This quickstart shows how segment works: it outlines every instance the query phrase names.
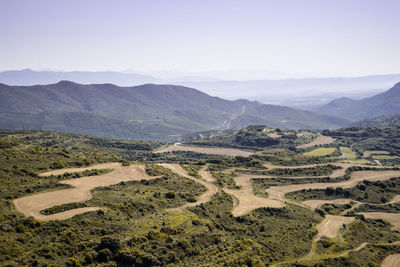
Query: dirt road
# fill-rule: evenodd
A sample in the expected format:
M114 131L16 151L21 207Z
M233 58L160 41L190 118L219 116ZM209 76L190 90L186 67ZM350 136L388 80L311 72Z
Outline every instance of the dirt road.
M159 164L159 165L169 169L181 176L185 177L194 181L201 184L207 188L207 191L199 196L196 202L190 203L186 203L185 205L175 208L169 210L177 210L181 211L185 209L185 208L197 206L203 203L210 201L211 197L217 193L218 192L218 188L214 185L209 182L204 180L198 179L189 175L186 170L185 170L178 164ZM205 170L203 171L207 173ZM210 177L212 177L210 173Z

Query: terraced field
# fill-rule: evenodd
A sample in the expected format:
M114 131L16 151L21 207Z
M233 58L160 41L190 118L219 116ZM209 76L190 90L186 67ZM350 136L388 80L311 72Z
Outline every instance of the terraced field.
M156 177L147 175L143 165L122 166L118 163L111 163L107 164L101 164L83 168L65 169L55 171L51 171L43 173L40 175L45 176L70 172L82 171L90 169L107 169L112 168L112 171L103 175L95 176L91 176L68 180L62 181L61 183L71 186L73 188L41 193L15 199L13 202L17 210L27 216L32 216L38 220L46 221L53 220L60 220L70 218L76 215L100 209L97 207L90 207L70 210L50 215L44 215L39 212L41 211L59 205L84 201L89 200L92 196L89 190L102 186L108 186L124 182L138 180L136 181L156 179Z
M154 152L157 153L163 153L177 151L190 151L199 153L210 154L220 155L235 156L240 156L247 157L255 153L247 151L246 151L238 149L228 148L217 148L207 147L187 146L183 146L178 143L167 147L164 147Z
M326 156L332 154L335 150L335 148L317 148L313 150L302 154L309 157L317 157Z
M318 135L317 138L312 141L312 142L298 146L296 147L299 148L307 148L319 145L325 145L333 143L336 140L331 137L322 135Z

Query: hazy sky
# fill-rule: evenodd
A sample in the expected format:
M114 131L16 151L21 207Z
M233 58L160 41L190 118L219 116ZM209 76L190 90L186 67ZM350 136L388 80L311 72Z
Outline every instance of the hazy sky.
M355 75L400 73L400 0L394 0L241 0L129 0L0 0L0 70L29 68L36 69L80 70L122 70L199 72L241 70L274 71L319 76Z

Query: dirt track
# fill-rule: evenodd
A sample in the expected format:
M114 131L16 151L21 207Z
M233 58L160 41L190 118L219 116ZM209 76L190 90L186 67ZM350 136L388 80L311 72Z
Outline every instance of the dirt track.
M398 213L393 213L375 212L368 212L364 213L360 213L363 214L366 218L377 219L382 219L387 221L394 225L393 229L400 230L400 214Z
M207 168L205 167L203 168L199 171L199 175L203 177L202 178L208 182L214 182L215 180L215 179L211 174L211 173L205 170Z
M235 181L237 185L241 187L239 190L235 190L224 188L223 190L227 193L235 196L238 200L237 205L233 208L232 213L235 217L244 215L255 209L263 207L281 208L285 205L282 202L254 195L250 181L250 179L255 178L263 178L266 176L248 175L239 175L241 176L235 177Z
M345 175L346 171L349 167L359 166L363 165L359 165L347 163L338 163L334 162L336 163L315 164L306 165L294 166L284 166L276 165L269 163L264 164L264 166L268 168L268 170L279 169L294 169L311 168L321 166L332 165L342 167L339 169L334 170L333 169L332 174L328 175L314 176L299 176L291 177L289 176L285 177L279 176L279 178L292 178L290 179L297 178L301 179L304 178L321 178L325 177L336 178L341 177ZM382 168L382 166L373 166L376 168ZM274 177L278 177L276 176L271 176L271 178Z
M205 203L209 201L213 195L217 193L218 192L218 188L214 185L207 181L195 178L189 175L186 170L185 170L178 164L159 164L159 165L169 169L178 174L181 176L185 177L194 181L201 184L207 188L207 191L198 197L197 201L192 203L188 203L182 206L175 208L169 209L172 210L177 210L181 211L185 209L185 208L197 206L201 204L201 203ZM210 173L210 177L212 177L211 175Z
M334 142L336 140L331 137L322 135L318 135L316 139L309 143L297 146L297 148L306 148L315 146L320 145L330 144Z
M383 261L381 265L381 267L399 267L400 265L400 254L394 254L386 257Z
M400 171L387 170L389 171L363 171L353 172L350 179L346 181L339 182L333 183L321 183L299 184L269 187L266 191L269 195L269 198L282 201L289 201L285 198L285 194L290 192L299 191L305 189L325 189L329 187L337 188L335 187L349 188L353 187L359 182L363 180L376 181L381 181L391 179L389 178L400 176Z
M335 216L331 215L326 215L326 216L323 221L319 224L317 226L318 233L317 237L320 237L324 235L329 238L333 238L337 236L338 232L342 226L348 224L352 223L355 219L354 217Z
M342 205L350 203L350 202L354 200L351 199L335 199L331 200L309 200L301 202L302 204L314 209L320 208L322 205L327 204L335 204Z
M117 167L121 166L121 164L117 162L114 162L110 163L105 163L99 164L92 166L85 167L79 168L70 168L60 169L44 172L39 174L39 176L40 176L61 175L67 173L82 172L82 171L98 169L113 169Z
M44 215L40 213L40 211L54 206L71 203L89 200L92 196L90 190L100 186L108 186L119 183L123 181L129 181L145 179L148 180L157 178L146 174L144 166L140 165L134 165L126 167L113 163L113 171L103 175L95 176L90 176L62 181L61 183L70 185L74 188L41 193L36 194L16 199L13 202L17 210L27 216L33 216L35 219L44 221L70 218L76 215L90 211L95 210L100 208L95 207L75 209L50 215ZM104 164L87 167L89 168L96 169L104 167ZM76 169L81 171L88 168ZM53 172L46 173L50 176ZM111 168L108 164L106 168ZM67 169L69 173L72 169ZM60 173L64 170L58 170Z
M199 153L210 154L220 155L235 156L240 156L247 157L255 153L247 151L246 151L238 149L228 148L215 148L207 147L187 146L183 146L178 144L174 144L174 145L155 151L155 153L162 153L176 151L190 151Z

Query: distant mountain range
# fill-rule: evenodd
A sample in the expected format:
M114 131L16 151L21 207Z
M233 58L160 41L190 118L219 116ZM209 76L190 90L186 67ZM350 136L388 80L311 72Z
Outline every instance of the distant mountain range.
M400 114L393 114L395 115L385 116L381 116L373 118L371 118L359 121L351 124L350 126L365 128L368 127L376 127L380 128L391 127L400 127Z
M212 97L198 90L181 86L148 84L131 87L121 87L111 84L100 84L84 85L68 81L62 81L55 84L28 86L11 86L0 83L0 128L7 129L43 129L121 139L152 140L175 140L178 136L189 133L214 129L221 130L229 128L238 129L254 124L261 124L271 127L291 129L329 129L342 127L348 124L347 120L281 106L263 104L246 100L229 101L216 97Z
M42 84L51 84L56 83L62 80L66 80L83 84L92 84L111 83L120 86L134 86L149 83L182 85L200 90L210 95L232 100L243 98L251 100L256 100L262 103L275 104L303 108L310 108L310 106L325 104L339 96L357 99L373 95L384 91L395 83L400 81L400 74L367 76L347 78L306 78L302 79L260 80L239 81L231 80L219 80L208 77L194 76L189 76L177 77L171 80L142 74L115 72L98 72L76 71L72 72L50 71L35 71L27 69L25 70L0 72L0 83L11 85L23 85L28 86Z
M23 70L13 70L0 72L0 83L11 85L20 85L25 86L53 84L65 80L83 84L91 84L110 83L122 86L129 86L150 83L159 83L163 80L152 77L152 76L133 73L127 73L106 71L100 72L76 71L69 72L55 71L34 71L30 69L25 69Z
M358 100L347 98L342 98L336 99L327 104L320 107L314 110L319 113L328 115L333 116L337 116L349 119L354 121L361 120L368 118L376 117L384 115L390 115L400 113L400 83L397 83L390 89L382 93L375 95L371 97L365 98Z

